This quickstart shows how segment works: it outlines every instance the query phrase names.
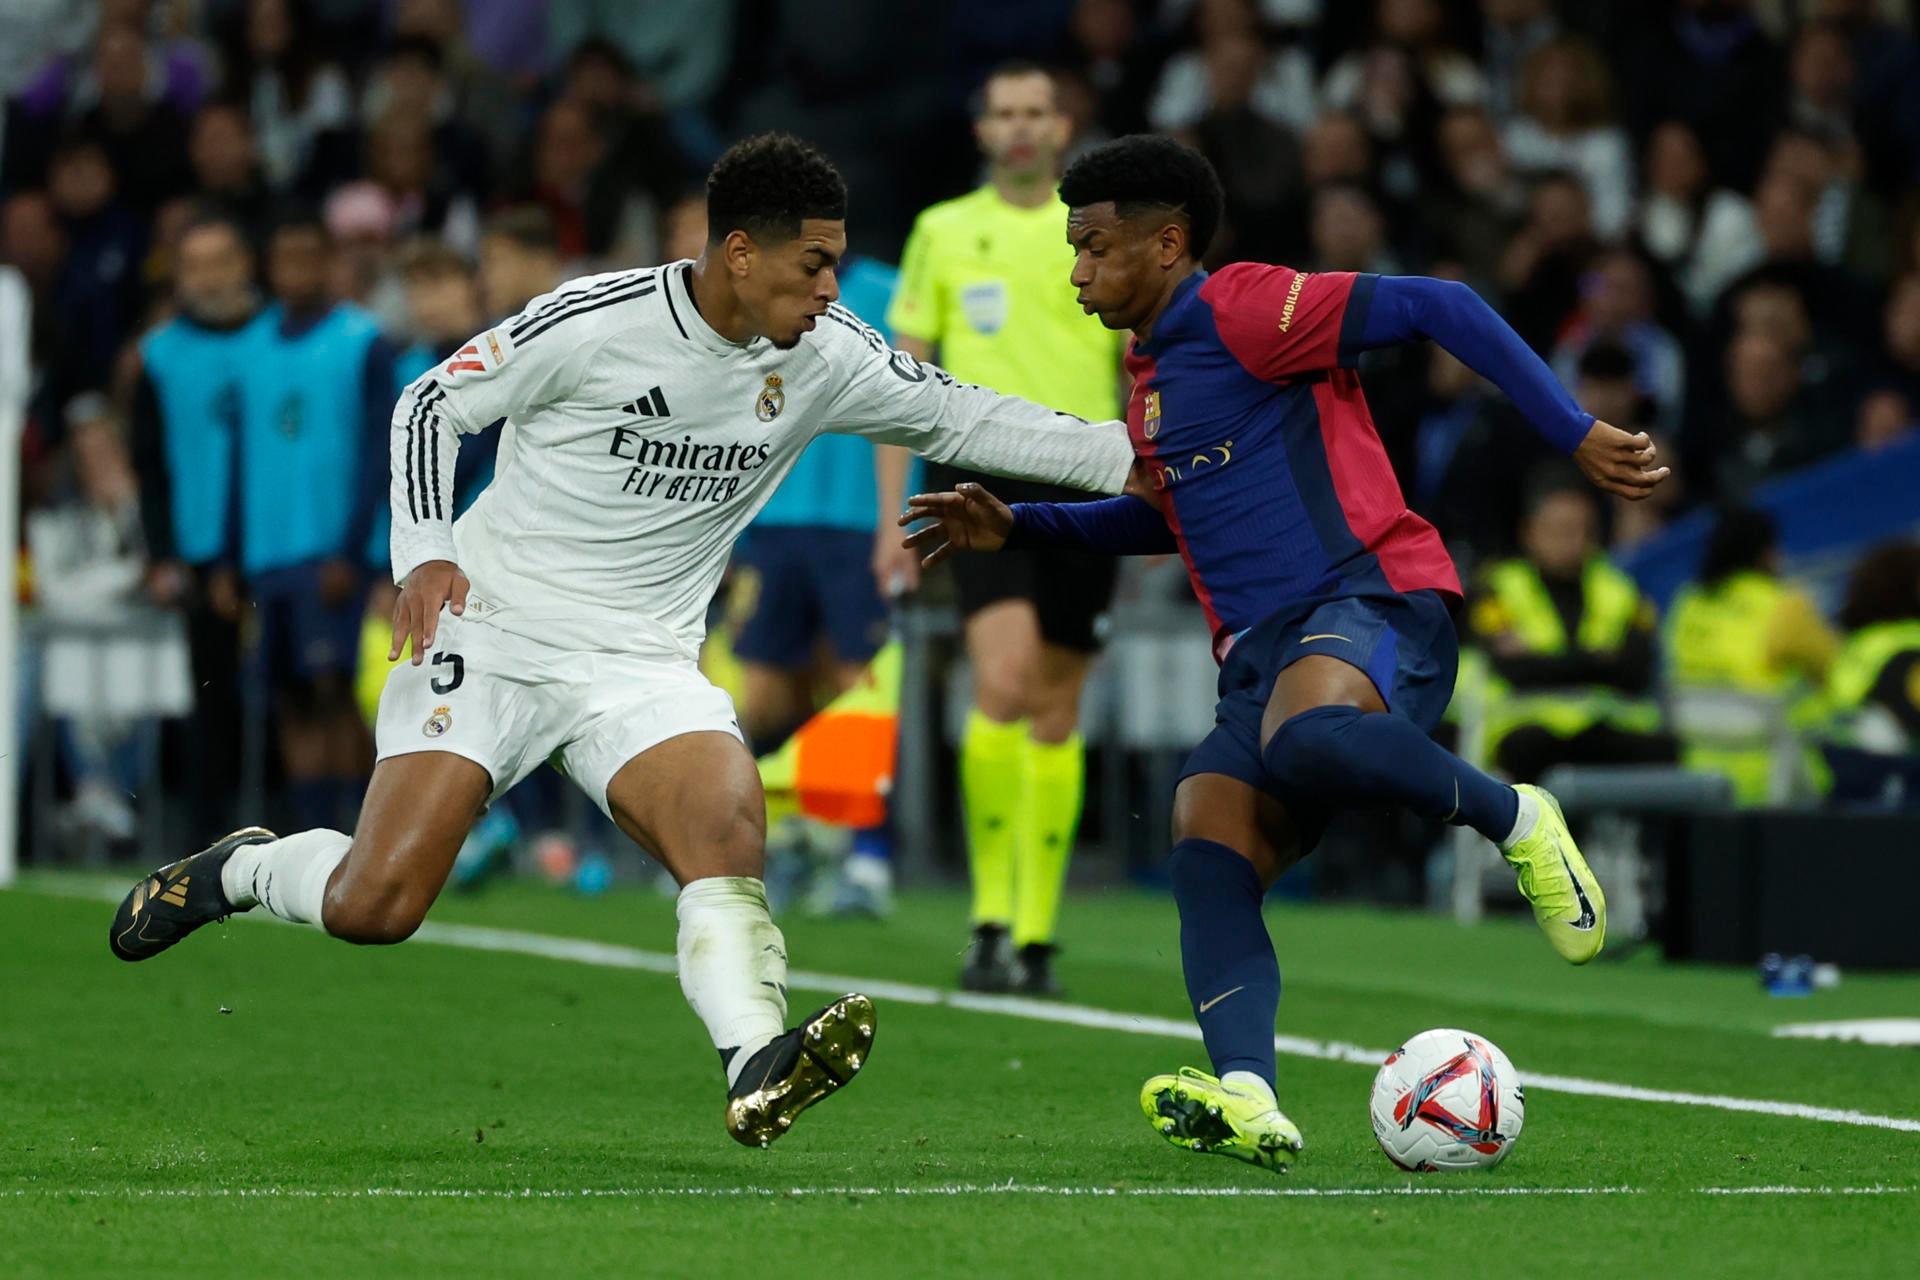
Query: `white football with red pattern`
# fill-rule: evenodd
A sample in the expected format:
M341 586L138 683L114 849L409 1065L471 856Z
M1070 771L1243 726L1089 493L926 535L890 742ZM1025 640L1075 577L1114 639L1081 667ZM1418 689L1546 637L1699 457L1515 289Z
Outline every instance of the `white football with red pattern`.
M1455 1029L1432 1029L1411 1038L1387 1058L1373 1082L1370 1105L1372 1127L1383 1152L1398 1166L1413 1173L1492 1168L1506 1157L1521 1131L1524 1119L1524 1096L1517 1071L1500 1048L1476 1033Z

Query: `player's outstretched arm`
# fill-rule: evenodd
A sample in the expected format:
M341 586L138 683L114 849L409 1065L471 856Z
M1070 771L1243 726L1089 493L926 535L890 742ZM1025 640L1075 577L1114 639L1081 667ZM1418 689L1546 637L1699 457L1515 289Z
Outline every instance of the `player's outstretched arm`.
M877 333L838 307L830 309L822 334L836 385L822 424L825 430L862 435L884 443L900 445L933 461L1018 478L1035 480L1115 495L1126 489L1134 454L1123 422L1093 423L975 385L960 383L944 370L888 348Z
M1657 464L1656 447L1645 433L1629 433L1597 420L1580 409L1549 368L1475 290L1462 283L1419 277L1380 276L1374 281L1358 346L1368 349L1429 338L1501 389L1545 438L1571 456L1597 488L1630 499L1644 499L1670 472Z
M1170 554L1178 549L1177 543L1161 512L1145 499L1132 495L1080 503L1018 503L1008 507L980 485L968 483L953 492L913 495L897 523L904 527L926 521L932 522L906 536L903 546L925 552L923 564L930 567L958 550L993 551L1007 546L1068 548L1120 555Z

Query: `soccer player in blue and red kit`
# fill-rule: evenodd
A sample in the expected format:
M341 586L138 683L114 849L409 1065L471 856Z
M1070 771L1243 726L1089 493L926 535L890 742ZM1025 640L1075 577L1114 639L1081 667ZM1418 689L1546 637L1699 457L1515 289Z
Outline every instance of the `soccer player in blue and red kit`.
M1141 1100L1150 1122L1174 1144L1282 1169L1302 1145L1299 1130L1277 1108L1273 1034L1280 990L1277 960L1260 911L1265 888L1316 843L1333 811L1349 806L1396 802L1434 820L1471 826L1501 847L1553 948L1576 965L1594 958L1605 940L1605 900L1551 796L1532 786L1508 786L1449 753L1430 738L1451 696L1458 657L1451 612L1462 596L1457 574L1435 529L1408 510L1368 412L1355 364L1364 350L1430 338L1504 390L1535 427L1605 491L1639 499L1666 477L1649 442L1582 413L1545 366L1471 288L1451 282L1234 264L1209 275L1199 264L1221 215L1219 180L1199 153L1163 137L1129 136L1089 151L1062 178L1079 301L1112 329L1131 329L1129 425L1138 459L1128 495L1090 503L1004 505L979 486L911 498L902 523L933 520L907 538L933 562L954 551L1040 545L1183 557L1210 626L1221 671L1215 729L1188 759L1176 794L1171 869L1187 988L1216 1076L1188 1068L1147 1081Z

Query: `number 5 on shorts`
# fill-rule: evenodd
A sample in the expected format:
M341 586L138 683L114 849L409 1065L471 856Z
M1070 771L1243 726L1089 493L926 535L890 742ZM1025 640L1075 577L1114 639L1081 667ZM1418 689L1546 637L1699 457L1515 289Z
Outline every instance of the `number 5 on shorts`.
M447 694L459 688L464 679L464 659L460 654L442 651L435 654L432 659L433 666L449 665L451 669L447 676L435 675L431 681L431 688L437 694Z

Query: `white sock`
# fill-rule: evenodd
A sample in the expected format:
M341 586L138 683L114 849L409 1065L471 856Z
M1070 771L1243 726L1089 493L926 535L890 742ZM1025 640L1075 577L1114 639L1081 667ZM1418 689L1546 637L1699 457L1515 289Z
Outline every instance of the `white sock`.
M1277 1109L1277 1099L1272 1088L1264 1078L1255 1073L1247 1071L1231 1071L1221 1077L1222 1083L1262 1096Z
M270 842L241 846L226 863L222 872L222 892L240 911L263 905L271 914L288 922L321 925L323 904L329 878L350 849L351 837L333 829L312 829Z
M1499 847L1503 850L1509 849L1532 832L1540 817L1540 803L1533 792L1516 788L1518 806L1515 824L1505 839L1499 842Z
M685 998L706 1026L713 1044L721 1053L730 1086L755 1052L785 1030L787 965L784 937L771 920L763 881L744 877L716 877L692 881L682 888L677 899L679 976Z

